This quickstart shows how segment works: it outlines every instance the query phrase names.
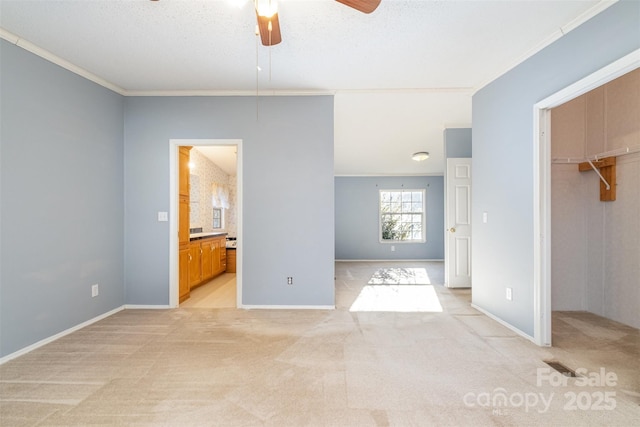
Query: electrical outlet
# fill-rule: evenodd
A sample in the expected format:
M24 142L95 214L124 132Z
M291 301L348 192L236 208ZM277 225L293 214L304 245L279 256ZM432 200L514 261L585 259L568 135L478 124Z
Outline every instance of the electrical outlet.
M98 296L99 294L99 284L95 284L91 286L91 296L94 297Z
M289 285L293 285L293 277L287 277L287 284Z
M512 288L507 287L506 290L506 299L510 301L512 301Z
M392 245L391 247L391 251L395 251L395 246Z

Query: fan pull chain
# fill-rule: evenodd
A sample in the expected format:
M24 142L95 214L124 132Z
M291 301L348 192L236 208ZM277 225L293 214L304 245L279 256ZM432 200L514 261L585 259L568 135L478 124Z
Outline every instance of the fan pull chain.
M259 35L259 28L257 24L256 27L256 81L256 121L259 121L259 39L258 41Z
M268 27L269 35L269 82L271 82L271 61L272 43L272 32L273 28L271 19L270 21L269 19Z
M271 40L272 28L272 24L270 20L269 23L269 36L270 40L269 45L269 80L270 84L272 79L271 77L272 75L272 60L271 62L272 54L272 45Z

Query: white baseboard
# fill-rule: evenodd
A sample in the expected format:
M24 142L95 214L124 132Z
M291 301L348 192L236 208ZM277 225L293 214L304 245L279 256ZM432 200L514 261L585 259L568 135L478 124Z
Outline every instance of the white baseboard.
M244 309L259 309L282 310L335 310L335 305L318 305L320 306L312 305L243 305L238 307Z
M373 262L371 263L378 262L444 262L444 259L335 259L334 262Z
M0 358L0 365L30 352L36 349L81 329L92 324L108 317L118 312L123 310L126 306L121 306L84 322L54 335L39 341L15 352Z
M444 286L449 289L470 289L472 288L471 284L470 286L451 286L447 283L444 283Z
M126 309L138 310L145 309L169 309L173 308L168 305L136 305L129 304L122 306Z
M479 311L483 314L495 321L506 327L522 337L532 342L537 345L533 337L525 333L519 329L492 314L485 310L479 307L474 304L471 304L471 307Z

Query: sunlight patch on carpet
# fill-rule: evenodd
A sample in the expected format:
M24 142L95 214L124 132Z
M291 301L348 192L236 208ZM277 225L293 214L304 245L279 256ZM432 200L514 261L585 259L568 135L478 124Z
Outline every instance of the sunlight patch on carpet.
M443 309L433 285L367 285L362 290L359 295L350 308L350 312L442 312Z
M369 285L384 284L382 285L398 284L402 285L417 284L431 284L431 282L428 274L426 268L406 268L396 267L394 268L382 268L377 270L368 282Z

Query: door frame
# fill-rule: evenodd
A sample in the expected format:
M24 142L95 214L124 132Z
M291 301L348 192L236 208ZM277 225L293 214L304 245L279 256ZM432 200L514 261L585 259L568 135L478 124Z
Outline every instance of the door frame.
M533 106L533 158L534 186L533 197L534 213L533 226L534 260L534 342L540 346L552 346L551 325L551 167L551 140L550 136L551 122L551 109L563 104L629 72L640 67L640 48L544 99Z
M236 286L237 290L236 299L236 307L242 307L242 255L243 251L242 236L243 211L242 206L243 192L242 139L169 139L169 190L170 194L169 213L169 306L176 309L179 305L179 268L178 251L179 247L178 234L179 201L178 188L178 150L180 146L206 146L217 145L236 146L237 152L237 194L236 201L237 223L237 247L236 251L237 261Z

